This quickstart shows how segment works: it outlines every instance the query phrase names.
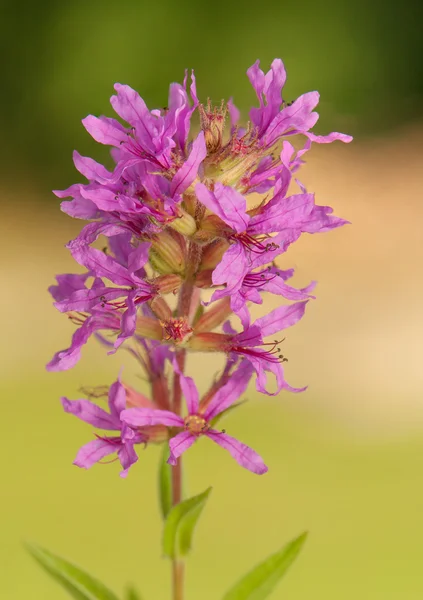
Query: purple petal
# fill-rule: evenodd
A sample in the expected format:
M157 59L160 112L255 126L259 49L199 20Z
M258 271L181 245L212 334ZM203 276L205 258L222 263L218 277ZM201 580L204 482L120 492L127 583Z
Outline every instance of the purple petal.
M98 305L118 298L125 294L125 290L102 286L89 289L78 290L73 293L68 299L59 301L54 303L55 308L61 312L78 311L88 311L92 308Z
M244 248L240 243L235 243L230 246L228 250L224 254L220 262L214 270L212 274L212 280L214 285L221 285L226 284L227 288L233 291L240 288L243 280L249 269L248 258Z
M319 101L319 96L318 92L309 92L299 97L292 105L285 108L277 115L274 118L270 124L264 136L264 140L267 146L271 145L281 136L288 133L302 133L306 132L314 126L318 119L318 113L312 111L317 105Z
M240 117L240 112L238 108L234 105L232 98L230 98L227 104L228 109L230 117L231 131L231 133L233 133L238 122Z
M127 476L129 468L138 461L138 457L134 448L133 444L122 444L118 451L118 456L120 461L123 468L123 471L120 472L120 475L123 479Z
M295 393L302 392L307 389L307 386L300 388L295 388L291 386L285 381L283 368L280 363L269 362L264 356L263 358L251 356L249 354L248 359L251 363L256 371L257 375L256 384L256 389L260 392L270 396L276 396L283 390L289 391ZM276 379L276 389L273 393L268 391L266 388L267 384L267 379L266 372L272 373Z
M103 117L98 118L92 115L90 115L81 121L94 140L102 144L120 147L121 142L127 141L127 134L125 129L119 122L114 119Z
M184 421L181 417L170 411L156 409L138 408L124 409L120 415L121 420L132 427L137 427L159 425L163 425L171 427L183 427Z
M193 142L191 151L188 158L183 165L178 171L171 182L170 192L172 197L180 195L193 183L197 176L199 167L200 165L207 155L207 150L204 137L204 133L202 130Z
M247 228L250 218L246 211L246 198L232 187L223 185L220 181L215 184L214 192L212 192L202 183L197 184L195 188L196 194L199 200L210 210L216 214L228 225L238 233L244 232Z
M337 132L333 132L325 136L317 135L310 132L305 134L312 142L321 143L330 143L337 140L341 141L345 143L350 143L353 139L353 137L349 135Z
M46 366L47 371L60 371L67 370L73 367L79 360L81 352L81 347L87 342L89 338L96 330L101 328L99 323L98 323L93 319L88 318L81 327L76 330L73 335L70 347L68 349L57 352L52 359Z
M91 441L80 448L74 461L75 465L81 468L88 469L105 457L116 452L117 448L117 445L102 439L96 439Z
M253 371L251 364L247 361L242 361L240 365L237 369L231 376L228 382L221 388L217 392L213 397L206 410L204 417L207 421L211 421L216 416L225 410L243 394L247 388Z
M121 382L117 380L110 386L108 398L108 403L110 412L116 419L120 421L120 413L126 409L126 392L124 387Z
M251 219L247 232L256 235L281 231L288 228L300 228L304 222L308 222L309 217L314 207L314 194L298 194L283 199L276 195L269 203L265 205L261 212Z
M84 399L71 401L62 396L61 401L65 412L72 414L81 420L92 425L97 428L108 430L120 430L121 428L119 420L115 416L108 413L96 405L89 401Z
M243 467L259 475L266 473L268 469L259 455L249 447L232 437L224 433L219 432L215 430L209 430L205 435L230 453L233 458Z
M268 314L256 320L255 325L259 327L263 338L274 334L291 326L298 322L304 314L307 302L309 301L299 302L285 306L281 306L275 309Z
M170 455L167 462L171 465L176 465L177 458L183 454L187 449L193 445L197 438L188 431L185 431L178 434L174 437L169 440Z
M88 272L84 274L67 274L57 275L56 278L58 285L49 286L48 290L55 300L58 302L72 295L76 291L83 289L85 289L85 282L89 275Z
M183 394L185 398L188 412L189 415L198 413L199 397L197 388L192 378L184 376L181 372L180 377L180 383Z
M94 181L100 183L104 183L108 181L113 175L102 165L98 163L91 158L82 156L75 150L73 154L73 159L76 169L90 181Z
M126 302L126 310L123 312L121 320L121 331L119 335L114 344L114 350L118 349L125 340L133 336L135 332L136 326L137 310L137 306L135 303L136 291L132 291L127 295ZM110 354L114 354L113 350Z
M99 277L104 277L118 285L133 286L133 281L129 274L127 269L120 264L114 259L103 252L89 246L78 239L71 241L67 246L70 250L73 257L78 263L84 266L90 271L94 273Z

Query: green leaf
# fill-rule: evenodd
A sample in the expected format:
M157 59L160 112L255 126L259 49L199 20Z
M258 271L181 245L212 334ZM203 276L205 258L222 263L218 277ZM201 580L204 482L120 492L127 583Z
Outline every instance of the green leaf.
M166 462L169 455L169 449L168 444L164 443L163 446L163 450L160 461L159 470L159 494L161 510L163 517L165 520L172 506L172 467Z
M164 526L163 543L163 550L165 555L171 558L175 558L179 556L183 556L187 554L191 548L192 538L196 524L203 509L211 490L211 486L203 493L183 501L172 508L168 515Z
M298 555L307 537L307 533L304 533L297 538L293 540L285 546L278 552L272 555L252 570L244 577L224 596L223 600L263 600L268 597Z
M69 562L35 545L27 544L26 546L29 552L38 563L76 600L118 600L117 596L99 581Z

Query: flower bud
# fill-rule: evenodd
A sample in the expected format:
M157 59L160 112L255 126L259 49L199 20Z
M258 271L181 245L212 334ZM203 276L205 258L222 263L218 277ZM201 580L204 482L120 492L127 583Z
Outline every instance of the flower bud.
M160 294L176 293L181 285L182 279L180 275L174 274L166 274L156 277L152 282L157 288Z
M138 316L136 323L136 334L142 337L149 339L161 340L163 336L163 332L162 327L157 319L151 318L150 317Z
M210 98L207 103L207 107L201 104L199 105L200 121L201 127L204 132L206 145L207 149L210 154L214 153L222 147L223 138L227 109L223 102L223 100L219 109L216 107L212 109Z
M212 275L213 271L212 269L208 269L197 273L197 274L195 278L195 286L198 288L203 289L212 287L213 284L212 279Z
M193 217L181 208L179 208L179 213L177 217L168 224L169 227L183 235L190 236L194 234L197 230L196 222Z
M219 239L214 241L205 248L203 249L202 258L199 269L199 271L208 270L212 270L221 262L223 255L229 247L227 240Z
M208 332L216 328L232 314L232 310L230 306L230 297L226 297L214 303L200 318L194 326L194 330L195 334Z
M224 351L227 349L231 336L219 333L208 332L206 333L193 334L192 336L185 345L185 348L195 351L207 352Z
M183 237L175 231L165 230L153 238L149 255L150 262L153 268L161 274L179 273L182 274L185 268L185 242Z

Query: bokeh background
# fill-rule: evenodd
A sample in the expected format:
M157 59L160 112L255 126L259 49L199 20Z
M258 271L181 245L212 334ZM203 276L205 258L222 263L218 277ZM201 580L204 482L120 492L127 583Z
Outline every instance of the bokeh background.
M292 385L310 384L302 396L259 399L251 387L249 404L226 420L225 428L263 454L271 471L258 479L202 440L186 457L187 485L193 495L213 484L214 490L196 535L195 550L188 564L187 599L215 600L250 567L305 529L312 532L302 555L273 598L343 600L420 600L423 596L423 503L422 232L422 9L416 1L340 0L265 3L222 1L198 4L190 0L147 2L136 0L45 0L41 2L1 0L2 91L0 99L2 179L1 294L2 335L1 352L2 444L0 573L2 598L58 600L67 596L32 563L21 546L24 539L37 542L77 562L119 591L131 580L148 600L169 598L169 566L160 556L161 523L156 500L157 448L149 448L125 482L118 477L118 464L83 472L71 465L77 448L91 437L90 429L63 413L57 398L63 394L75 399L81 385L110 384L121 365L121 356L108 357L92 342L84 351L82 362L70 373L47 374L43 367L55 351L67 346L73 326L52 308L46 289L56 274L74 269L64 245L82 226L59 211L59 202L50 192L79 180L70 157L74 148L101 161L107 153L91 141L79 121L89 113L113 115L108 102L115 80L137 87L150 107L166 105L168 82L182 80L185 67L195 68L200 96L218 101L233 95L245 118L254 96L244 72L259 57L266 68L275 56L283 57L288 71L287 99L317 88L321 93L319 132L344 131L355 135L354 144L314 147L301 177L322 204L330 204L353 224L328 234L303 238L284 256L283 266L296 268L296 284L318 279L317 296L304 320L288 333L283 350L290 357L286 372ZM220 365L218 357L198 356L188 365L201 379L203 388ZM125 358L125 373L143 388L132 363Z

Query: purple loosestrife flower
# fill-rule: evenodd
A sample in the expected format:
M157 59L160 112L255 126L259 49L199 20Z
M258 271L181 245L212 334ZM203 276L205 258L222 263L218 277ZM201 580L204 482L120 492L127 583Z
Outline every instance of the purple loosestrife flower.
M118 83L110 102L119 119L89 115L82 122L95 141L111 147L112 166L108 168L74 151L74 166L87 181L54 193L65 200L60 206L66 214L90 221L67 246L76 262L87 270L82 274L61 274L50 290L58 310L66 313L77 326L70 347L57 353L46 367L53 371L69 369L79 360L82 347L92 335L112 353L123 348L137 361L150 388L152 401L117 380L109 390L109 414L88 400L62 400L65 410L98 427L118 432L116 436L99 436L80 450L75 463L86 468L117 451L125 472L136 459L134 444L170 439L170 465L202 434L226 449L243 467L260 474L268 470L259 456L244 444L213 428L215 418L229 408L244 391L254 371L257 391L273 396L283 390L298 392L306 388L293 388L285 381L281 340L268 340L301 320L315 282L299 290L287 283L294 270L276 267L276 261L304 233L326 232L348 222L334 215L331 207L316 204L315 196L295 177L313 143L350 142L352 137L335 132L323 137L311 131L317 121L318 92L310 92L289 103L282 96L286 75L282 61L275 58L268 73L262 71L258 60L247 72L260 104L250 110L250 121L244 128L237 125L241 115L231 99L214 107L209 99L203 104L198 101L194 73L187 91L187 74L183 84L171 83L167 108L150 110L134 89ZM183 374L186 352L223 352L227 365L200 401L194 381ZM261 304L266 291L292 303L280 306L252 322L249 310L250 303ZM187 414L181 417L178 384L171 394L169 365L173 365L174 377L185 395ZM190 118L198 112L200 131L192 135ZM229 320L235 314L241 320L242 332L233 329ZM268 391L268 373L276 378L276 392ZM305 139L294 146L287 140L295 134ZM210 303L201 299L202 289L211 291ZM259 200L250 196L261 193Z
M261 256L261 264L269 262L281 245L269 235L273 233L283 233L280 253L303 232L316 232L338 227L346 223L345 220L330 216L331 208L314 205L314 194L301 194L285 197L285 189L280 189L267 204L261 205L250 214L246 209L246 200L244 196L231 187L217 182L213 191L209 190L204 184L200 183L196 185L196 194L201 203L217 215L224 224L218 233L227 239L231 244L214 271L212 277L213 285L225 285L230 292L236 291L240 288L245 277L251 269L255 257Z
M218 390L204 410L202 410L197 389L193 380L183 375L178 368L175 361L174 367L178 374L188 413L185 418L168 411L135 408L126 410L122 414L122 419L132 428L150 426L161 424L169 427L183 430L170 439L169 444L170 451L169 464L175 465L177 460L200 436L204 435L228 451L235 460L243 467L257 474L262 474L266 472L267 468L260 456L249 447L223 432L213 429L211 424L212 420L231 406L246 390L251 374L252 369L248 362L244 360L225 385Z
M64 410L98 429L119 432L117 436L101 436L96 434L96 439L81 447L76 456L74 464L82 468L88 469L107 456L117 453L123 469L120 475L126 477L128 470L138 459L137 455L134 449L135 444L145 443L148 439L141 432L132 430L121 419L122 412L126 409L126 394L124 386L118 380L110 386L108 401L110 413L107 412L88 400L84 399L71 401L64 397L61 399Z
M200 351L221 351L236 356L240 356L246 361L250 362L257 374L256 387L259 392L269 395L277 395L282 389L293 392L303 392L307 387L294 388L285 381L282 363L287 360L281 353L280 343L284 340L276 340L272 342L265 342L264 338L275 334L297 323L304 314L307 300L293 304L276 308L268 314L256 320L251 326L247 326L241 333L237 333L227 322L224 327L226 334L212 333L202 333L194 334L187 343L188 349ZM272 372L276 378L277 390L271 394L266 388L267 383L266 372Z

